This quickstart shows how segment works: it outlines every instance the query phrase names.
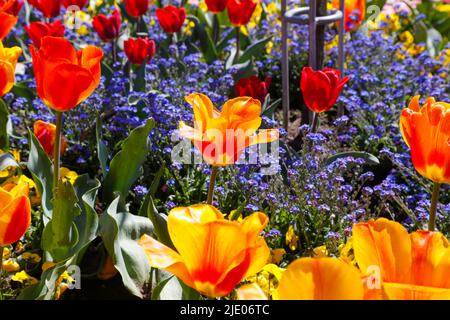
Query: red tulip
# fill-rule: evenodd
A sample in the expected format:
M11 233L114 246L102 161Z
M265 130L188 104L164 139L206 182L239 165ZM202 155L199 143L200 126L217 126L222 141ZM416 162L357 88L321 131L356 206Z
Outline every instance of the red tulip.
M34 124L34 134L40 143L44 151L51 157L53 157L54 147L55 142L56 138L56 127L54 124L45 122L38 119ZM63 155L67 146L65 138L61 135L61 140L60 154Z
M129 16L137 18L143 15L148 11L149 7L149 0L124 0L125 4L125 8Z
M258 3L258 0L228 0L227 6L228 10L228 14L230 21L233 26L239 27L245 25L249 22Z
M46 18L53 18L59 15L61 7L61 0L29 0L29 3L33 6L38 10L42 12Z
M38 22L32 22L29 26L25 26L25 29L33 43L39 49L41 44L41 39L46 36L60 37L64 37L65 26L62 24L60 20L57 20L52 23Z
M235 91L237 96L249 96L255 99L257 99L262 103L264 103L266 97L269 91L271 81L271 77L266 77L265 81L261 81L257 76L252 76L248 78L241 78L235 86Z
M64 38L47 36L41 39L41 46L39 50L31 44L30 49L32 57L38 95L46 105L54 110L62 112L70 110L89 97L98 86L100 82L101 70L101 61L103 57L103 53L100 48L93 46L87 46L77 52L70 42L70 41Z
M24 4L24 0L0 0L0 6L1 10L7 13L17 17Z
M124 50L130 62L136 65L141 65L142 63L151 61L156 51L156 45L154 41L147 38L141 38L133 39L135 38L130 38L124 42Z
M208 8L208 10L212 12L213 13L219 13L225 10L226 6L227 6L228 0L205 0L205 2Z
M80 9L84 8L87 4L88 4L89 0L62 0L62 4L63 4L65 8L67 8L71 6L76 6Z
M23 0L0 0L0 41L4 39L9 33L18 21L18 17L17 16L23 4Z
M302 72L301 81L301 89L305 103L310 110L320 113L330 110L337 100L343 87L349 79L350 77L340 78L340 72L334 69L328 68L319 71L315 71L310 67L305 67Z
M121 23L121 15L119 10L116 7L113 12L110 16L102 15L103 14L98 15L93 18L93 24L92 22L93 27L102 40L105 42L118 38L120 33Z
M185 8L179 8L169 5L161 9L160 8L156 9L156 15L161 26L165 32L170 33L175 33L180 31L186 17L186 13Z

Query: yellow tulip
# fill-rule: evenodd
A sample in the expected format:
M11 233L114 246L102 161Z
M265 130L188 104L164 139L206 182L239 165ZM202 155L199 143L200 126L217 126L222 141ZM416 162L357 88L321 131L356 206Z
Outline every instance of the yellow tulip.
M14 84L15 80L15 70L18 59L22 52L21 48L17 47L7 48L4 47L0 40L0 97L3 96L10 91Z
M209 205L200 204L187 207L181 207L171 210L168 216L168 231L177 252L162 244L148 235L144 235L138 242L143 248L152 267L164 269L172 273L182 280L185 284L195 289L202 294L211 297L219 297L228 295L243 279L258 272L265 264L270 254L269 249L264 239L259 236L261 232L268 222L267 216L258 212L246 217L242 222L230 221L224 218L223 214L214 207Z

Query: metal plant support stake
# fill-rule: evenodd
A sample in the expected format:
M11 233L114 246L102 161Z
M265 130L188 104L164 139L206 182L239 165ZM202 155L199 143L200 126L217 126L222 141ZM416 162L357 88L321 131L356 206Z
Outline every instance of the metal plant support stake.
M282 0L282 60L282 94L283 116L283 124L285 129L288 130L289 122L290 97L289 96L289 66L288 43L288 28L289 24L308 25L309 31L309 64L314 70L318 70L316 52L316 31L318 25L324 25L339 21L338 65L342 78L344 74L344 41L345 27L344 20L345 0L340 0L340 9L330 15L322 16L317 16L317 0L310 0L310 6L297 8L286 11L287 5L287 0ZM338 116L343 115L343 107L339 105L338 112ZM307 14L307 20L305 17Z

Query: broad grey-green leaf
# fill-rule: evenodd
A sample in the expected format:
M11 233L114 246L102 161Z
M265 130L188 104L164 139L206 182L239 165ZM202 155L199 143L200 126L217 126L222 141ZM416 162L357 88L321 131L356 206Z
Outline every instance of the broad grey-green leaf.
M59 261L66 259L71 255L72 248L73 248L77 245L79 238L78 230L74 221L76 217L80 215L81 210L78 204L78 198L71 183L67 181L60 180L55 197L53 200L53 213L52 218L47 224L44 229L42 239L42 243L43 249L49 252L54 260Z
M150 221L146 218L134 215L127 212L117 212L119 201L117 197L110 205L107 210L100 217L100 234L109 255L112 257L115 267L121 275L125 287L133 294L142 298L142 288L150 279L150 266L146 257L144 250L138 245L137 241L144 234L153 235L153 227Z
M114 193L117 192L121 194L121 201L125 201L125 199L128 194L129 190L133 184L142 174L142 165L148 153L148 137L150 132L154 127L154 121L150 117L145 124L131 131L129 137L124 140L121 151L118 152L111 161L109 170L104 182L104 201L108 204L114 200Z
M33 177L33 179L42 198L41 203L44 212L43 219L44 225L52 218L52 202L53 170L52 163L39 142L33 133L29 130L29 141L30 151L27 166Z

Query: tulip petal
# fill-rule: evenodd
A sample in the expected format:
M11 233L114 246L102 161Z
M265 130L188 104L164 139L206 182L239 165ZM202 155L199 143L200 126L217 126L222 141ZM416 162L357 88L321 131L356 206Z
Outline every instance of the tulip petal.
M413 279L412 283L422 286L427 286L439 288L445 288L450 289L450 246L448 241L442 234L438 232L419 231L411 234L412 256L412 271Z
M409 284L389 283L384 283L383 288L384 298L391 300L450 300L450 289L436 288L431 287L419 286Z
M139 241L139 245L143 248L148 260L150 265L155 268L160 268L165 270L173 274L179 278L187 285L193 287L193 282L189 273L181 257L178 253L147 235L143 235Z
M74 48L70 42L66 39L61 37L56 37L48 36L41 39L41 49L39 50L39 54L42 54L42 58L50 60L55 60L60 62L64 61L69 63L78 64L77 54Z
M168 220L168 228L171 239L178 252L183 258L186 266L195 282L195 286L197 290L210 296L222 295L223 293L214 291L214 287L224 279L230 271L239 266L245 259L247 246L246 235L237 223L224 220L220 220L203 223L194 223L182 216L170 213ZM246 269L241 272L245 273Z
M48 65L45 69L46 76L43 77L47 80L43 82L43 90L45 94L47 104L58 111L66 111L71 109L87 98L95 89L95 82L89 71L73 64L63 63L58 63L60 64Z
M263 291L258 285L254 283L249 283L251 284L247 284L243 285L236 290L237 300L268 300L267 297Z
M15 75L14 70L12 64L7 61L1 61L0 59L0 97L4 95L10 91L14 84L15 80Z
M258 134L254 136L250 137L249 144L249 146L265 143L270 143L279 139L279 131L275 129L267 129L263 130L260 130Z
M358 300L363 298L363 286L360 274L357 269L335 258L300 258L291 263L283 274L278 289L279 298L285 300Z
M0 214L0 245L3 246L8 245L17 241L21 238L28 228L31 222L31 206L28 197L24 196L19 196L12 201L4 208L2 210Z
M399 223L382 218L366 223L359 223L353 226L353 246L356 260L363 274L366 273L374 267L379 267L382 279L388 282L408 282L411 274L411 245L409 236L407 230Z
M208 122L213 116L215 111L213 104L210 99L206 95L198 93L194 93L185 97L186 101L193 107L194 111L194 116L196 128L202 131L207 127Z

